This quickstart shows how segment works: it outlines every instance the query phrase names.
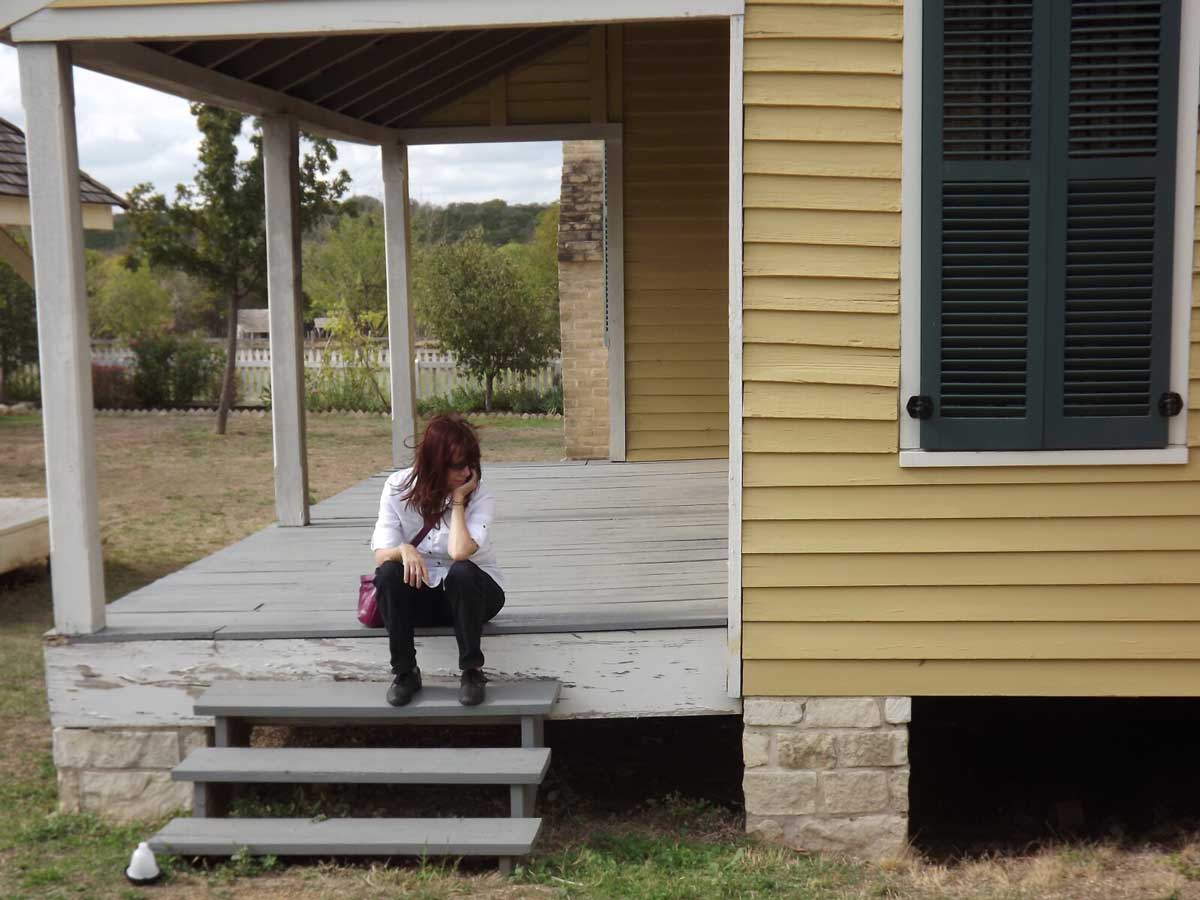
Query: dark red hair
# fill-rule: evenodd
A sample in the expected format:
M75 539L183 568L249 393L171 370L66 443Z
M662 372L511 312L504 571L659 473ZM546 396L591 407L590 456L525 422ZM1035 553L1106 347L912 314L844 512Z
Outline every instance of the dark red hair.
M430 419L415 449L413 469L408 478L401 486L402 498L419 511L427 524L436 522L443 514L451 490L447 487L448 473L452 463L462 461L478 472L480 468L481 452L476 431L463 416L456 414L440 414Z

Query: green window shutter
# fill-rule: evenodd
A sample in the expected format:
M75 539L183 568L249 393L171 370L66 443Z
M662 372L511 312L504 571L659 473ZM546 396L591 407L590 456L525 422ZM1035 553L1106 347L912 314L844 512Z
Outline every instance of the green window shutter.
M1167 419L1158 411L1158 400L1169 386L1179 11L1178 0L1076 0L1055 4L1050 140L1051 144L1048 261L1045 445L1048 449L1161 447L1167 445Z
M1044 307L1044 258L1034 251L1045 244L1046 219L1038 203L1045 193L1047 141L1044 93L1034 88L1048 74L1047 7L1028 0L930 0L924 6L922 213L922 392L933 400L933 415L921 423L921 446L930 449L1025 449L1041 444L1044 322L1038 311Z

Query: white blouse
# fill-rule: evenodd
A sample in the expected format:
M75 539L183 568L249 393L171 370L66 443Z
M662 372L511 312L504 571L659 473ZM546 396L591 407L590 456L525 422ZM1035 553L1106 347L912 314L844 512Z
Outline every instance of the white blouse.
M414 540L424 526L422 514L402 498L405 484L411 472L409 468L396 471L388 478L382 491L378 518L371 541L371 550L394 548ZM479 549L469 558L503 589L505 585L490 538L490 531L495 512L495 498L483 479L470 496L465 511L467 531ZM448 504L442 518L429 532L417 548L427 568L429 586L437 586L442 582L453 562L448 549L451 510Z

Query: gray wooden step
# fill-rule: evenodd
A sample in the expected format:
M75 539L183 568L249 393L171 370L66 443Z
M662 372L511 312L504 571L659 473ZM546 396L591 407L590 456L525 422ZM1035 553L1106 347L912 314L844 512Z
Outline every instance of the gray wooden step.
M395 708L384 701L388 682L273 681L217 681L203 693L194 705L195 714L263 721L275 719L393 720L452 718L512 718L548 715L559 695L560 683L554 680L525 680L513 682L488 682L484 703L468 708L458 703L458 686L426 685L407 706Z
M346 749L305 748L203 748L193 752L172 771L172 778L181 781L247 783L299 783L470 784L536 785L541 783L549 766L550 750L546 748L528 749L499 748L439 749L350 748Z
M529 853L541 829L541 819L446 818L442 819L343 818L321 820L272 818L230 819L175 818L148 841L152 850L178 855L233 855L243 848L252 855L303 856L339 855L384 856L392 855L521 856Z

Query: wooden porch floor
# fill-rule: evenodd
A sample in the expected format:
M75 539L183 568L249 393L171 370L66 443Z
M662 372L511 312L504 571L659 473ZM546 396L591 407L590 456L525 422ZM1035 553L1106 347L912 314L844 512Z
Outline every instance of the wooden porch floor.
M723 460L649 463L488 464L484 476L497 496L498 516L494 534L499 560L508 581L507 604L485 633L546 633L724 627L727 608L727 463ZM383 631L362 628L355 618L358 577L373 570L369 542L386 471L313 506L309 528L281 528L275 524L108 605L107 628L83 641L254 640L286 638L383 637ZM426 629L425 634L449 633L443 629Z

